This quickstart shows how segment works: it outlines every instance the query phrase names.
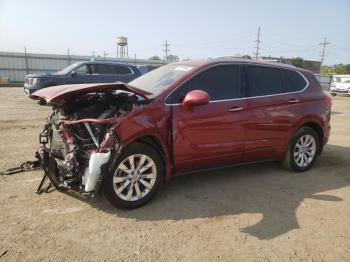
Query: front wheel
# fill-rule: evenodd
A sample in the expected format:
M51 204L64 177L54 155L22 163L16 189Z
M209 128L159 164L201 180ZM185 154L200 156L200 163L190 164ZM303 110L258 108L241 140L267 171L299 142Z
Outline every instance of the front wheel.
M103 183L103 192L109 202L118 208L125 209L131 209L139 207L147 203L155 194L161 185L164 177L164 164L158 152L153 147L143 143L134 143L126 148L120 156L112 173L107 176Z
M312 167L316 160L319 151L320 145L318 134L312 128L308 127L302 127L296 132L289 143L287 151L284 159L281 164L285 168L292 171L301 172L305 171Z

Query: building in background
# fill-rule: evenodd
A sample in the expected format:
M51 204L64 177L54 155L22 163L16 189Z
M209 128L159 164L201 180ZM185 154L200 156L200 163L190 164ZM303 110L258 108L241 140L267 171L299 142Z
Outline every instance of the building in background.
M306 60L302 59L302 66L299 67L301 67L311 71L318 74L320 73L321 66L321 62L319 61ZM265 57L261 57L261 60L267 60L279 62L286 64L294 65L293 64L293 63L297 58L285 58L281 57L281 58L274 57L268 56L270 57L263 56Z
M26 75L31 74L49 74L61 70L69 65L77 62L88 61L92 60L91 56L64 55L48 54L21 53L13 52L0 52L0 81L2 84L9 83L23 83ZM137 65L149 65L158 67L165 64L165 61L161 60L135 59L102 57L98 56L93 58L94 61L105 61Z

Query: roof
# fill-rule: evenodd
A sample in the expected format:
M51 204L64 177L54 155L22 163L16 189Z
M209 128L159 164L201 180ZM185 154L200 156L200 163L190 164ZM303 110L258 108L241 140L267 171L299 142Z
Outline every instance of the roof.
M271 66L275 66L283 68L296 68L295 66L287 64L285 64L277 62L269 61L265 61L249 59L241 58L225 57L221 57L219 58L207 59L197 60L193 60L177 62L176 64L183 65L197 66L195 67L202 66L211 65L223 63L236 63L253 64Z

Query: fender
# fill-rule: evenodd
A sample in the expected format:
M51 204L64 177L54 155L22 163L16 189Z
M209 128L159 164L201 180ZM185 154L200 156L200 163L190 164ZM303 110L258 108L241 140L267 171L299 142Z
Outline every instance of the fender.
M165 181L169 181L171 175L172 165L170 154L171 146L169 138L170 130L169 119L170 121L170 111L166 108L162 107L158 102L152 103L144 106L136 106L130 114L121 119L119 123L116 123L115 130L119 137L121 145L124 148L136 141L148 136L154 137L159 143L164 153L164 158L166 173Z

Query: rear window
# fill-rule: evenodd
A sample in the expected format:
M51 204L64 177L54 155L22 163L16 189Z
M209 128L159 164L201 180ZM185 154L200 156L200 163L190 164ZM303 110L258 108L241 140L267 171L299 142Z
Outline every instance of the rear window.
M307 84L305 80L298 72L291 70L284 69L282 70L283 82L284 92L292 92L299 91L303 90L306 86L306 84Z
M251 97L269 95L278 94L283 93L283 89L281 73L279 69L260 66L248 66L247 70L249 86L247 96Z

